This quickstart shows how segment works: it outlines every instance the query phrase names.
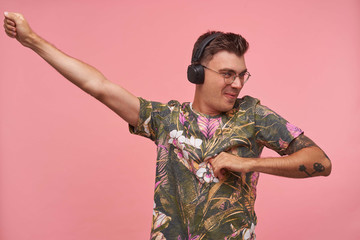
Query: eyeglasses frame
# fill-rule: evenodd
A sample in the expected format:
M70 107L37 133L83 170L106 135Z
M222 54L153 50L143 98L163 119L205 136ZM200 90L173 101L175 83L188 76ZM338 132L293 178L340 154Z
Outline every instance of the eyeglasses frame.
M217 71L207 67L208 66L200 65L202 66L206 69L207 69L223 76L224 80L225 83L229 85L231 85L236 79L238 77L242 86L244 86L247 81L248 81L251 76L250 72L247 71L242 73L237 74L235 73L232 77L234 79L232 79L231 83L227 83L227 79L228 79L232 78L230 77L228 78L225 77L224 74L225 73L221 73ZM241 79L241 75L244 75L245 78L245 75L247 75L246 79L244 78L244 82L242 83Z

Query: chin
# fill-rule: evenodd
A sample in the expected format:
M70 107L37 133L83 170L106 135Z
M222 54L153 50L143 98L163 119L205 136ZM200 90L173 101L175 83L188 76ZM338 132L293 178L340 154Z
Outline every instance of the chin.
M221 112L227 112L231 110L231 108L232 110L234 106L234 102L233 104L228 104L221 106Z

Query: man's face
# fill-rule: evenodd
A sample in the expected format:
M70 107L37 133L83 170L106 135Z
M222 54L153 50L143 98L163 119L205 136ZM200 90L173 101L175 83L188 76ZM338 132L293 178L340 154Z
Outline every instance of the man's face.
M239 94L242 87L240 80L238 76L232 84L225 84L223 76L206 68L205 70L205 79L203 84L197 86L193 107L200 112L210 115L217 115L223 112L226 112L232 109ZM225 51L221 51L216 53L211 60L203 65L220 73L231 72L238 74L246 70L245 60L243 56L240 57L233 53Z

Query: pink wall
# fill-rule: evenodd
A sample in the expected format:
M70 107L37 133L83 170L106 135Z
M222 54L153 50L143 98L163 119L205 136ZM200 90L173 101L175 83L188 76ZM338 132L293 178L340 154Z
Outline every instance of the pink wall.
M187 1L88 1L2 0L0 11L19 11L26 16L34 30L64 51L97 67L110 79L120 84L136 95L153 100L165 101L172 99L192 101L193 87L186 81L186 68L190 61L192 46L197 36L210 28L241 33L250 41L251 48L246 58L252 77L242 92L260 98L263 102L300 127L327 152L333 163L333 172L330 177L298 180L262 175L259 184L259 195L256 206L259 222L257 229L257 239L317 240L322 239L360 239L359 135L360 23L360 2L356 0L307 0L297 1L279 0ZM54 240L147 239L149 235L153 203L152 199L155 169L155 151L153 142L129 134L125 123L113 113L69 83L37 56L4 34L0 34L0 150L1 167L0 240L20 240L49 239Z

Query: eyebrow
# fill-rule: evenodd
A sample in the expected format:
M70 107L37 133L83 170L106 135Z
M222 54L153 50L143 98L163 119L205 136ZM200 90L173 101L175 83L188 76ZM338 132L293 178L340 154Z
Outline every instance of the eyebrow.
M232 72L236 73L236 71L230 68L222 68L224 69L219 69L219 72ZM245 69L238 74L242 74L245 73L249 70Z

